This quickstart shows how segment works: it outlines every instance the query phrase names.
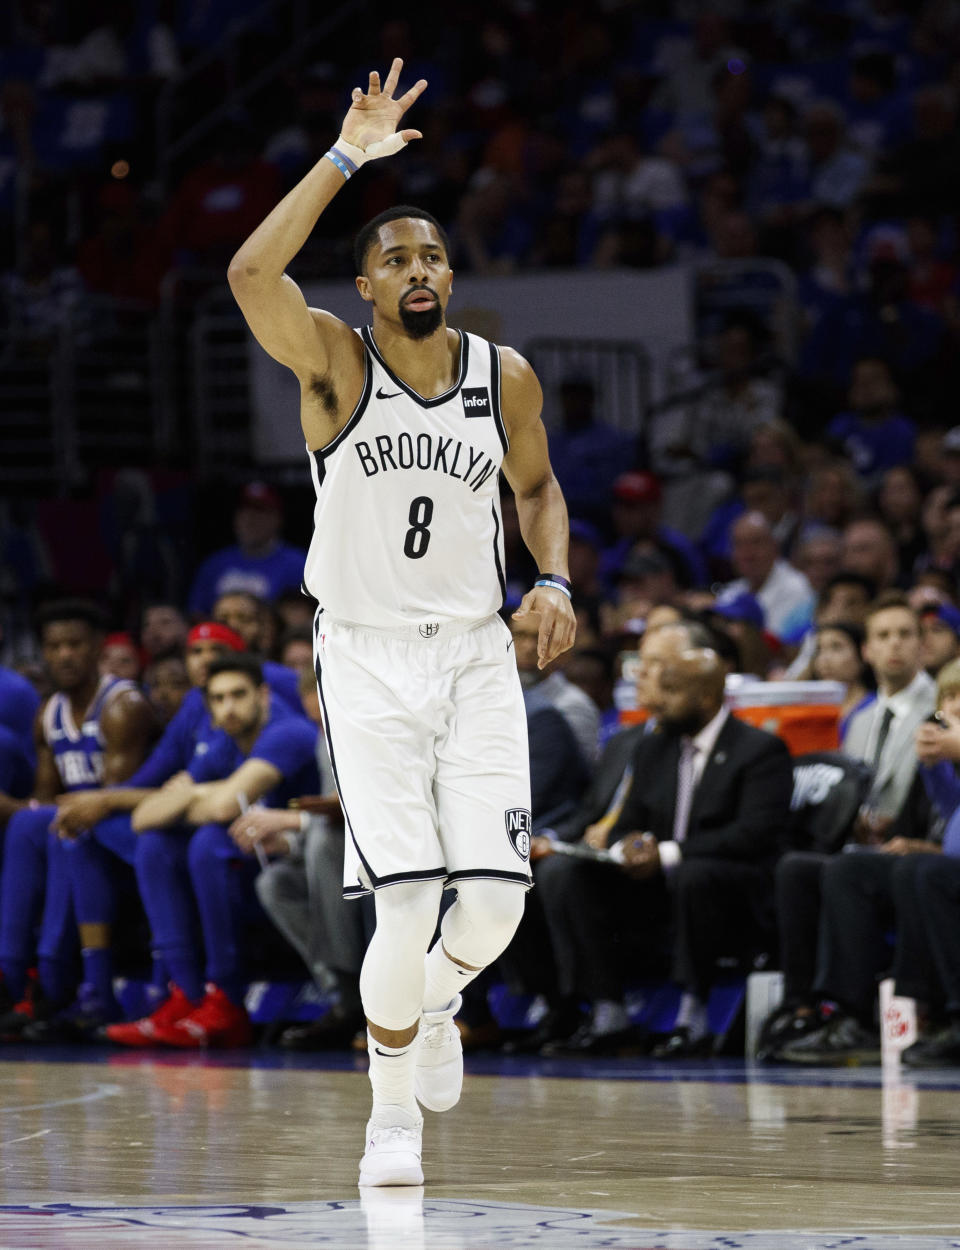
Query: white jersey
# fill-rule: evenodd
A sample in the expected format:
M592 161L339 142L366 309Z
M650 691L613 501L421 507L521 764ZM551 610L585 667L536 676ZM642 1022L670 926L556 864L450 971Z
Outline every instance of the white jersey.
M456 620L481 620L501 608L505 594L503 538L497 474L509 445L500 408L500 361L497 347L476 335L460 332L460 367L455 384L439 397L424 399L392 372L377 349L370 327L360 331L366 349L364 389L356 408L343 430L323 448L309 453L316 496L315 528L305 566L305 586L331 617L380 629L423 629Z

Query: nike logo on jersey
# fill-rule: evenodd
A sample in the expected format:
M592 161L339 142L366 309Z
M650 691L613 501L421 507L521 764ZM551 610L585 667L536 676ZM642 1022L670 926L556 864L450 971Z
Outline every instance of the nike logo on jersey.
M385 400L397 397L403 393L403 391L389 394L385 393L382 388L378 388L375 398Z
M515 641L511 638L506 645L506 649L508 652L513 645Z
M379 1047L374 1046L375 1053L383 1057L400 1057L407 1052L400 1052L395 1054L391 1054L387 1052L382 1051Z

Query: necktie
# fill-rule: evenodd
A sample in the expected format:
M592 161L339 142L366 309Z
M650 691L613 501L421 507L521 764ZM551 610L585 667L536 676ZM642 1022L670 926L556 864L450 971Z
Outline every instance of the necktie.
M691 738L685 737L681 741L681 748L678 766L675 809L673 829L673 842L682 843L686 836L694 787L694 764L696 748Z
M597 824L606 836L618 820L633 779L633 764L628 764L615 791L605 814L597 823Z
M888 705L883 712L871 766L876 771L879 766L883 751L894 716L892 708Z

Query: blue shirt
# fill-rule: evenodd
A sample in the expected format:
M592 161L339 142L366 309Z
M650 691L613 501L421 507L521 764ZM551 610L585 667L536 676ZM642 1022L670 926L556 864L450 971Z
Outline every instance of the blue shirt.
M190 613L209 614L217 597L230 592L246 592L270 603L285 590L301 588L306 554L303 550L279 542L270 553L261 557L247 556L238 545L214 553L201 565L194 579L189 598Z
M196 753L187 768L197 783L224 779L230 776L248 759L262 759L281 772L281 781L263 796L263 802L269 807L284 807L291 798L319 793L320 785L316 755L317 728L304 718L292 714L282 705L271 699L269 717L247 756L232 738L221 730L210 740L205 751Z
M194 688L189 691L155 747L145 762L124 784L133 788L159 788L175 773L186 770L200 747L202 752L220 732L212 725L202 689ZM305 721L306 717L300 700L297 674L285 666L268 661L263 664L264 679L271 691L272 702Z
M35 759L34 722L41 699L31 683L13 670L0 666L0 725L5 726L21 744L28 759Z
M24 799L32 793L35 768L35 760L33 756L28 757L19 738L6 725L0 725L0 793L16 799Z
M913 422L896 413L877 423L868 421L855 412L843 412L834 418L827 429L828 437L841 444L846 455L852 462L858 474L866 478L873 478L890 468L911 463L913 458L916 430Z

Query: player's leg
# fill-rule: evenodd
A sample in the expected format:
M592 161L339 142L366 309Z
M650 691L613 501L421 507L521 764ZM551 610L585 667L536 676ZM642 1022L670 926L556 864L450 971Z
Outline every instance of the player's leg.
M459 897L443 918L441 938L427 955L423 1035L418 1068L417 1097L424 1107L445 1110L458 1101L462 1079L462 1049L453 1018L460 1006L460 991L505 950L521 921L526 890L529 886L530 802L529 758L524 705L508 633L502 622L495 618L481 629L454 637L448 645L450 667L455 676L444 732L438 737L436 793L440 836L451 883L456 885Z
M144 831L137 836L134 865L138 886L150 926L154 957L162 963L170 977L170 995L154 1012L140 1020L107 1026L105 1032L106 1039L120 1045L136 1047L164 1044L168 1030L198 1006L203 997L201 945L187 861L190 830L183 828Z
M424 957L435 932L442 892L441 881L399 883L381 888L376 895L377 926L363 962L360 979L361 996L368 1024L369 1073L374 1100L367 1132L367 1150L361 1162L360 1183L374 1185L421 1184L420 1137L422 1122L414 1091L418 1035L425 985Z
M35 809L21 809L10 818L6 832L2 880L0 884L0 963L5 991L5 1004L8 1009L23 999L26 987L27 970L33 962L36 925L43 903L46 881L49 826L56 813L55 807L47 806Z
M377 927L361 967L360 990L369 1029L370 1072L374 1101L361 1168L361 1184L421 1184L420 1145L422 1122L413 1092L414 1044L422 1008L425 952L435 931L446 868L438 836L434 780L434 745L443 724L438 714L434 655L421 644L343 625L322 623L316 656L318 688L326 735L345 818L344 891L352 895L376 887Z
M70 1022L82 1033L119 1018L120 1012L113 993L112 933L118 894L123 880L121 864L133 865L137 842L129 813L117 813L101 822L87 834L65 844L65 856L80 939L83 970L80 1011Z
M245 979L242 946L243 917L256 905L253 882L256 872L256 862L242 855L222 824L208 824L198 828L190 840L187 858L191 883L200 916L206 960L206 984L204 997L196 1009L176 1022L163 1036L166 1044L184 1048L216 1047L225 1048L248 1045L252 1038L252 1029L244 1004Z

